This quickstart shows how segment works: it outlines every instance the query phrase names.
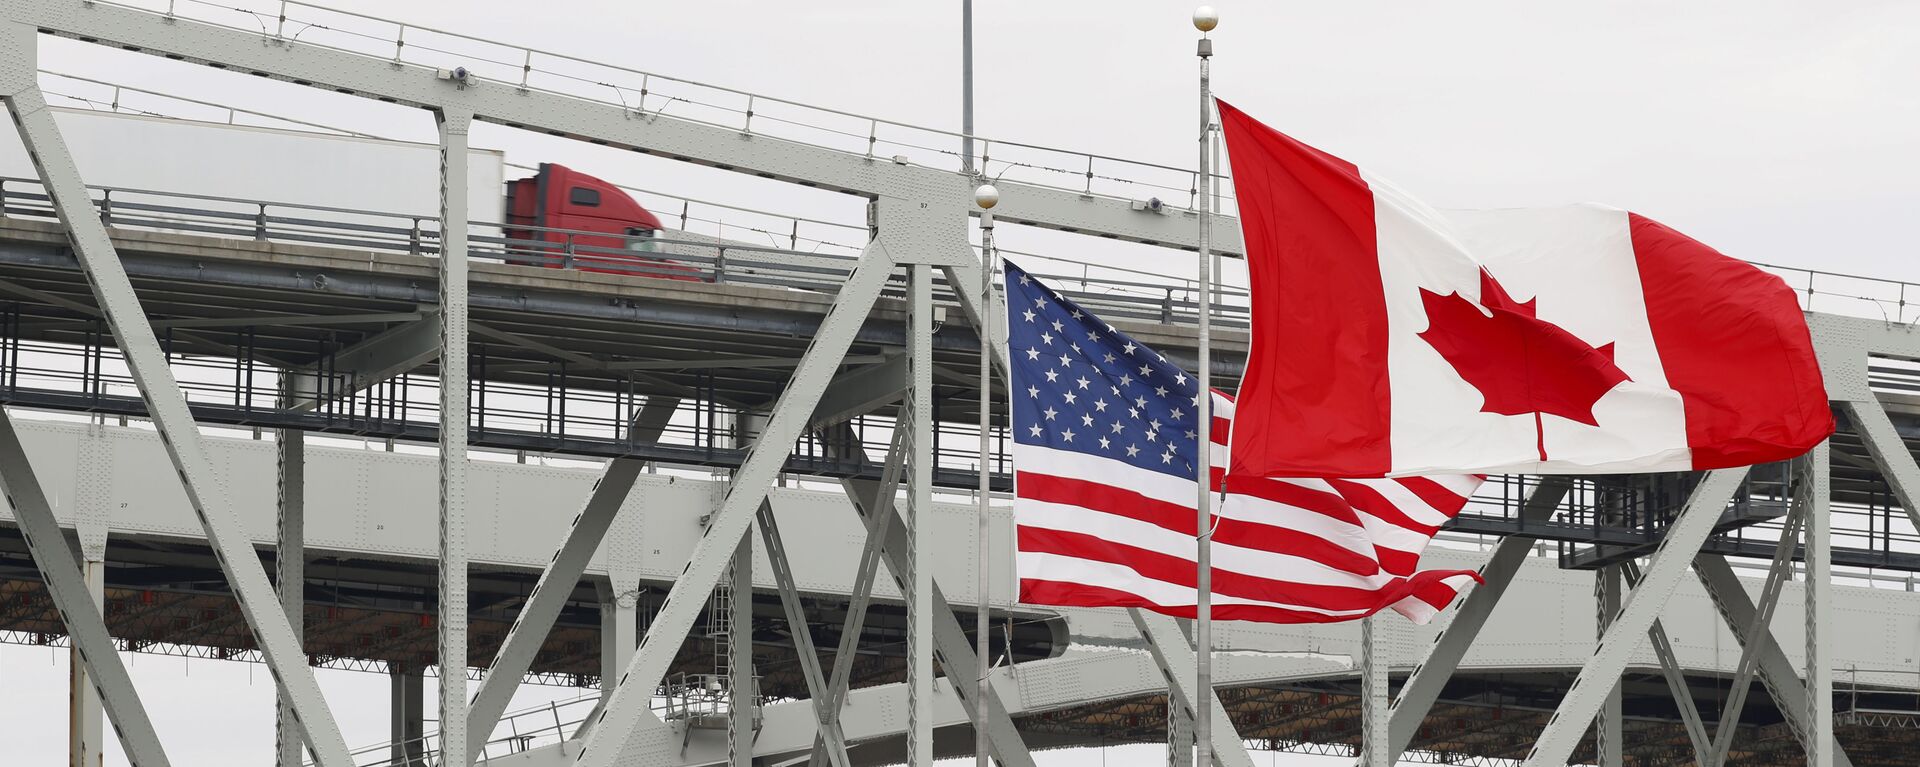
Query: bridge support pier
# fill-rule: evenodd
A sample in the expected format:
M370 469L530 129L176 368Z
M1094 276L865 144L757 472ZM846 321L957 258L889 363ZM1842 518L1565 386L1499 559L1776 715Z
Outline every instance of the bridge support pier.
M424 674L420 668L394 668L389 670L390 682L390 757L392 764L408 767L423 767L427 764L425 755Z

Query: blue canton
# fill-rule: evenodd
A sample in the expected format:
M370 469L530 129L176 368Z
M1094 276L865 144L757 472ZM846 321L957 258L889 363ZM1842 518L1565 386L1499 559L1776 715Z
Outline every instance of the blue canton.
M1121 460L1139 468L1190 479L1194 477L1198 380L1160 354L1114 329L1010 262L1005 262L1013 432L1016 442Z

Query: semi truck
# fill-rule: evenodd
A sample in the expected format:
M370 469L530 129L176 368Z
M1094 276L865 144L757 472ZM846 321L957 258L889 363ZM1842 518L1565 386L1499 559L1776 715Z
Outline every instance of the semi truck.
M326 208L309 218L390 228L407 218L436 219L440 206L438 145L80 109L53 109L57 122L85 182L110 189L113 200L245 213L263 202ZM467 204L473 221L504 226L474 226L473 234L506 237L505 260L513 263L690 280L702 279L697 268L657 256L662 221L616 185L558 164L542 163L533 175L509 180L504 153L487 148L468 151ZM26 194L37 176L15 131L0 131L0 190Z

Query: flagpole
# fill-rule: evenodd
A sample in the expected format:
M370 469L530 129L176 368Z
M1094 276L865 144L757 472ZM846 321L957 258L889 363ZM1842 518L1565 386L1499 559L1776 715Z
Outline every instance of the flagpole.
M1000 194L992 184L982 184L975 190L975 201L981 210L982 261L979 309L979 423L979 460L976 563L978 598L976 617L976 649L978 674L976 680L973 725L975 736L976 767L989 767L989 744L986 725L988 706L988 675L991 668L989 598L989 529L991 458L992 367L991 344L996 343L993 332L995 311L992 291L993 277L998 268L998 260L994 255L994 222L992 209L997 203Z
M1210 245L1212 182L1209 133L1211 123L1210 64L1213 43L1206 35L1218 25L1218 13L1210 6L1201 6L1193 12L1192 23L1202 34L1197 46L1200 70L1199 194L1198 267L1198 347L1196 417L1198 423L1195 461L1198 489L1196 541L1197 546L1196 611L1196 684L1192 701L1195 741L1194 767L1211 767L1212 694L1211 641L1211 537L1212 533L1211 440L1211 375L1210 366L1212 274Z

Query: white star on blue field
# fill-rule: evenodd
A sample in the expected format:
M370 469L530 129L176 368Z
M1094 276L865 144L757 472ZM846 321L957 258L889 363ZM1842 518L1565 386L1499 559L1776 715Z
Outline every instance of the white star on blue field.
M1157 352L1137 342L1054 291L1011 262L1005 262L1015 442L1111 458L1168 475L1193 478L1196 441L1197 380Z

